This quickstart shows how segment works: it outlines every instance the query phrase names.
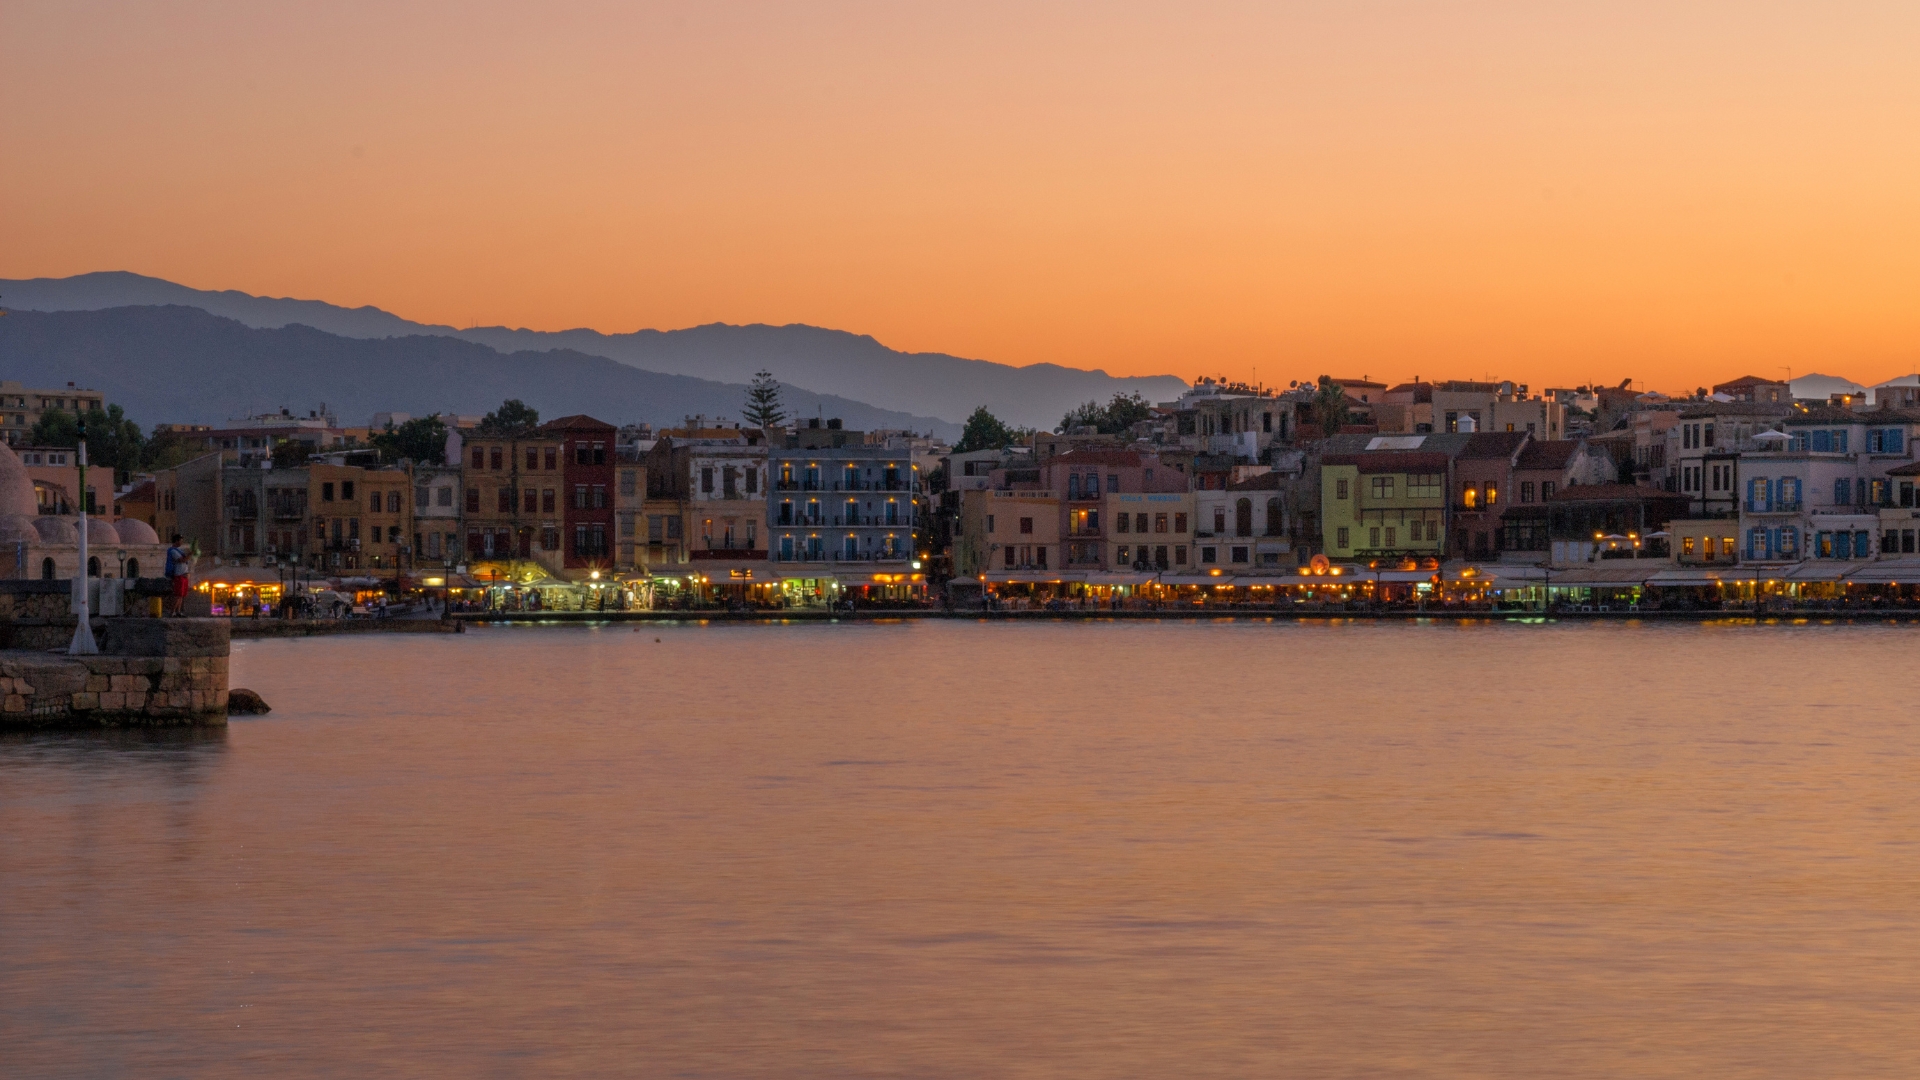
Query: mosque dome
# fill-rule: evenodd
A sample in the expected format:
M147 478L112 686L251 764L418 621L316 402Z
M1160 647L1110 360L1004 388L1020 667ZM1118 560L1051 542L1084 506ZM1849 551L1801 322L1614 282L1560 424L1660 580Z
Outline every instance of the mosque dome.
M96 549L106 546L116 546L122 542L114 525L103 518L89 516L86 520L88 529L87 536L89 546Z
M32 523L41 543L73 545L77 542L76 530L70 520L53 516L37 516L32 519Z
M25 540L29 545L38 543L40 538L35 526L36 517L14 514L0 514L0 544L10 544Z
M120 543L126 545L158 545L160 541L154 529L145 522L134 518L124 518L115 523Z
M0 444L0 517L24 516L33 518L39 509L33 482L24 465L10 447Z

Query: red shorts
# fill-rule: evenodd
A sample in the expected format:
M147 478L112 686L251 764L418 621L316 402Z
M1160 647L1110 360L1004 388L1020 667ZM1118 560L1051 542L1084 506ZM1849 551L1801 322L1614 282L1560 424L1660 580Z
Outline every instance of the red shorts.
M184 598L188 595L190 587L190 580L189 575L182 574L176 576L173 580L173 595L177 598Z

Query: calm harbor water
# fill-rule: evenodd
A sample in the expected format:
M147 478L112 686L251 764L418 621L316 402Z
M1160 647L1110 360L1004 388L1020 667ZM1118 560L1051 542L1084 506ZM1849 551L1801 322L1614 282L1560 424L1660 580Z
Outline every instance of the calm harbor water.
M1920 1076L1920 725L1910 666L1920 630L1883 626L1691 626L1210 622L1011 625L931 622L890 625L493 628L458 636L237 642L233 684L260 690L275 712L209 736L40 736L0 739L0 1073L9 1076L1359 1077Z

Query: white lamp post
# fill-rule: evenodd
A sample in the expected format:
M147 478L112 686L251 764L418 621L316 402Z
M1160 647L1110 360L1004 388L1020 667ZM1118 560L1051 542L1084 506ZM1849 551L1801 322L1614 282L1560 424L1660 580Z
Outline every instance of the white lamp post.
M87 464L85 424L83 418L79 425L77 449L78 461L78 540L77 547L78 561L73 607L77 616L77 626L69 651L69 655L96 655L99 651L90 627L90 617L88 567L88 523L85 480Z

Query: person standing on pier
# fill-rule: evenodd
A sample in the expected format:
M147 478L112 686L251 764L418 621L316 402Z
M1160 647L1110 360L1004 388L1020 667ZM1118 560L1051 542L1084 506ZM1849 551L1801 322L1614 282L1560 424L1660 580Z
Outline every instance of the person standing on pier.
M175 533L170 536L170 545L167 550L164 572L172 588L171 615L177 617L184 616L184 604L190 588L190 571L191 557L182 545L182 535Z

